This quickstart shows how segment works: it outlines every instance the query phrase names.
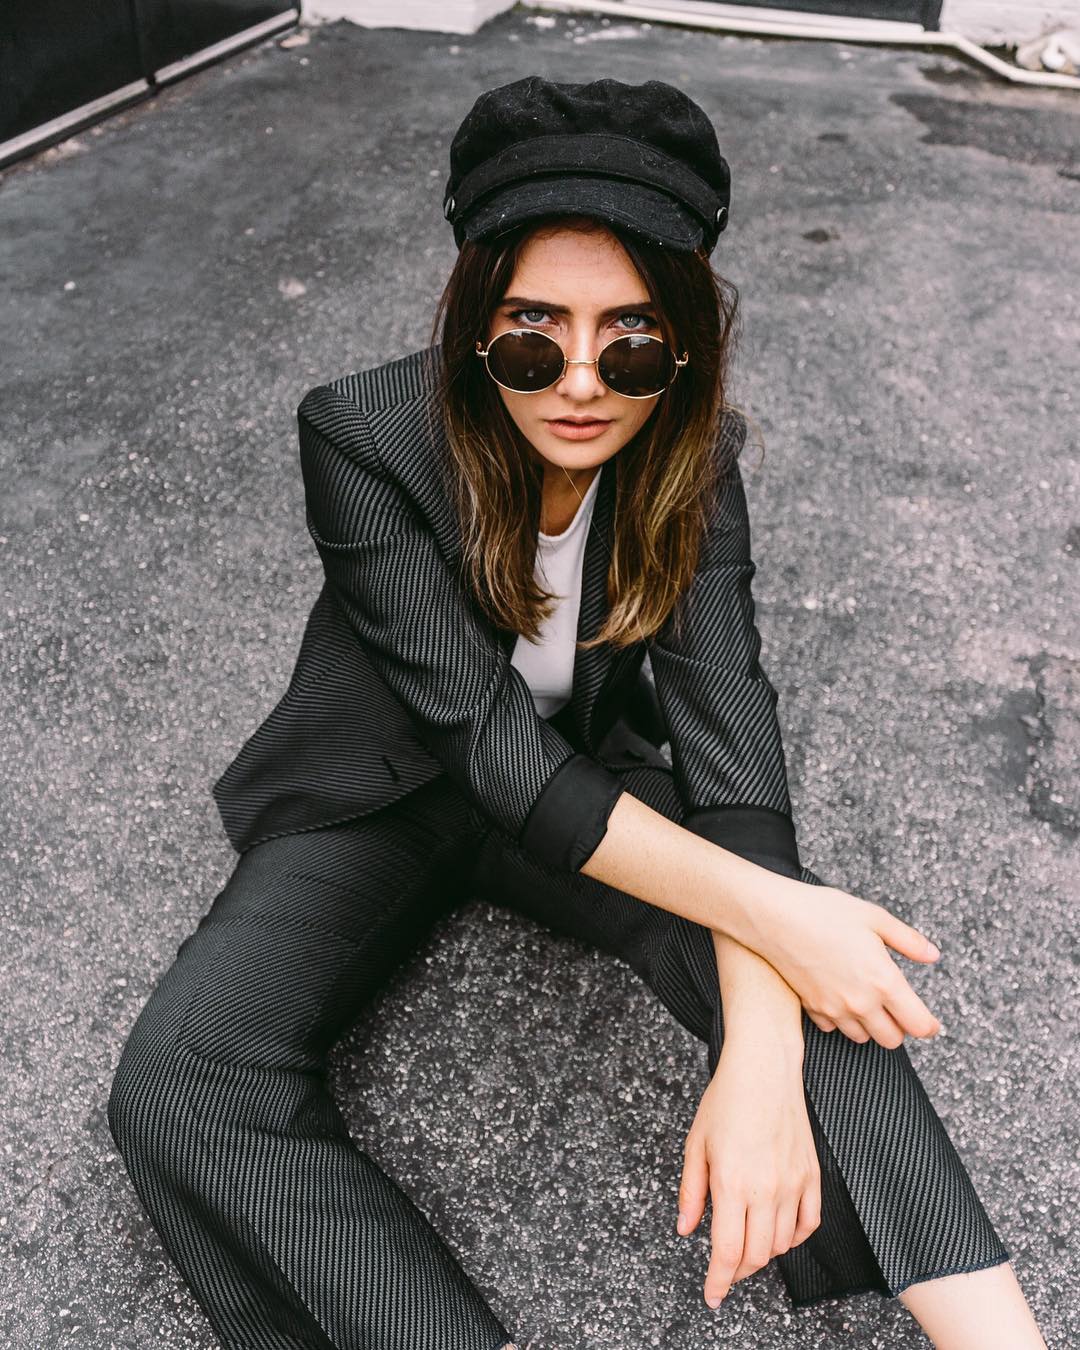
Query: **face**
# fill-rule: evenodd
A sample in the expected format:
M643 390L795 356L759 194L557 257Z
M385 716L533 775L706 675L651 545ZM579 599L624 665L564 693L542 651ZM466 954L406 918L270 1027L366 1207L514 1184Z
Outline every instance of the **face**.
M490 322L487 341L512 328L536 329L555 339L562 347L568 360L592 361L607 342L631 332L663 337L647 288L618 239L600 225L588 235L567 229L531 235L520 253L517 268ZM647 398L630 398L617 393L602 382L595 365L567 365L559 382L537 393L518 393L496 385L510 417L547 466L572 472L598 467L627 444L647 420L665 391Z

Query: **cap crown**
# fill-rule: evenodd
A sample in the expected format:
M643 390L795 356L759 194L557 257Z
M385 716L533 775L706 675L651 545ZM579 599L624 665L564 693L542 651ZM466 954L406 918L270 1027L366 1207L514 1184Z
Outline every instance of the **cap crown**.
M529 76L481 93L455 134L450 146L450 171L444 194L444 210L460 246L469 214L493 194L516 182L543 175L586 175L634 182L668 194L700 221L709 249L726 224L730 193L730 172L708 115L680 89L657 79L633 85L608 77L585 83L562 83Z

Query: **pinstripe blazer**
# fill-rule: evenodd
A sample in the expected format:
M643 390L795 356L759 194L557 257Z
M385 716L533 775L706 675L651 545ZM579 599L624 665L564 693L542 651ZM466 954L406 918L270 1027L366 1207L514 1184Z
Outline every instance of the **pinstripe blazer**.
M550 720L539 716L524 676L509 662L517 634L492 625L461 583L462 544L448 489L449 450L433 396L439 345L312 387L296 409L307 524L323 565L324 581L306 623L292 677L281 699L213 785L212 792L231 843L240 853L264 839L366 815L446 772L493 823L550 866L576 872L596 847L624 784L597 752L617 718L657 746L667 739L686 826L774 870L800 875L774 689L759 664L760 638L755 625L747 507L737 458L714 504L679 638L669 622L656 636L616 651L609 643L576 654L570 703ZM594 635L606 614L607 549L612 547L615 457L603 464L583 561L578 639ZM719 428L720 448L742 449L745 419L728 409Z

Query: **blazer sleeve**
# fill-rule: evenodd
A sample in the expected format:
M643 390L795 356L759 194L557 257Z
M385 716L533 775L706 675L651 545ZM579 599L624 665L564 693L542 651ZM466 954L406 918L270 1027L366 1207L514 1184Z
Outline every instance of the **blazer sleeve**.
M682 598L682 632L676 636L674 612L648 643L655 690L668 727L674 779L686 813L682 825L765 867L798 879L802 873L789 799L784 749L776 709L777 695L760 664L761 639L756 624L751 584L756 568L752 559L748 511L738 457L746 436L746 420L733 410L726 410L718 445L730 461L712 507L694 579Z
M513 836L531 855L562 871L578 871L599 844L623 783L613 772L573 747L565 737L538 714L529 686L494 636L482 626L432 532L405 489L387 472L361 407L328 386L317 386L306 394L296 410L308 529L318 550L330 590L346 616L373 668L408 712L422 741L448 774L493 823Z

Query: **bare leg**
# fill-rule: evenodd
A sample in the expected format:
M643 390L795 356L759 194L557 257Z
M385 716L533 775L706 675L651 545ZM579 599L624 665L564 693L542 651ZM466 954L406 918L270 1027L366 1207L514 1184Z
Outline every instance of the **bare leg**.
M896 1295L920 1324L937 1350L1048 1350L1009 1262L1003 1262L985 1269L917 1282Z

